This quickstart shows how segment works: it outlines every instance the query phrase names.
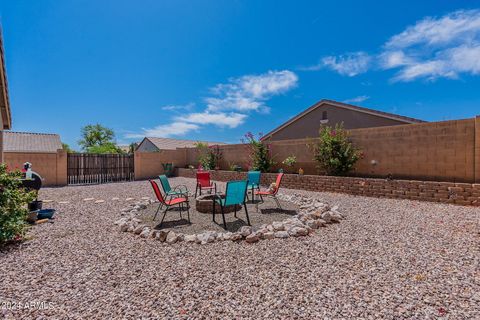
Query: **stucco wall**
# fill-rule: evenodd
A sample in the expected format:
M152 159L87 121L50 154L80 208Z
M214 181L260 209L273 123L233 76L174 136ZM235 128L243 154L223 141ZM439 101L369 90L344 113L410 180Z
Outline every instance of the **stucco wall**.
M337 107L332 105L324 104L272 135L268 140L276 140L299 139L318 136L318 132L321 124L322 116L323 112L326 111L328 121L325 125L334 126L338 123L343 123L346 129L368 128L373 127L401 125L406 123L403 122L357 111Z
M10 170L17 169L22 169L25 162L29 162L32 163L32 170L38 173L43 179L43 186L63 186L67 184L67 153L63 150L59 149L57 153L36 153L14 152L4 152L4 160Z
M134 160L135 172L135 179L140 180L157 177L159 175L164 173L162 163L172 163L176 167L183 167L186 165L185 158L186 153L184 149L179 149L175 150L164 150L157 152L142 152L136 151Z
M442 181L469 182L480 181L480 118L472 119L382 127L357 129L349 130L350 137L354 144L363 151L364 157L358 161L355 172L351 175L378 177L384 177L391 175L396 178ZM323 174L317 167L317 163L313 161L313 153L309 145L315 140L311 139L296 139L294 140L268 141L272 156L277 163L275 170L284 166L280 163L287 157L294 154L297 158L297 163L292 170L304 169L306 174ZM223 156L220 167L227 170L231 164L241 165L247 170L250 165L248 150L244 144L220 146ZM195 149L188 149L186 162L196 167L198 162Z

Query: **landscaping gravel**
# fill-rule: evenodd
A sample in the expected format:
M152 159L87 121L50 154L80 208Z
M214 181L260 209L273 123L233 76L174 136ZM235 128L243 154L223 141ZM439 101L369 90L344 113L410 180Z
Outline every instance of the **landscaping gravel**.
M120 210L130 202L153 194L147 181L138 182L42 189L40 199L55 200L44 205L58 210L54 224L35 225L29 233L30 240L18 246L10 246L0 252L0 292L1 314L10 319L29 318L111 319L166 318L240 319L277 318L375 319L424 318L480 319L480 208L475 208L406 200L380 199L339 194L306 192L282 189L284 193L298 192L337 206L347 219L320 229L305 237L267 240L251 244L245 242L217 242L201 245L182 242L169 245L120 231L113 222L120 217ZM175 178L170 183L194 185L193 179Z

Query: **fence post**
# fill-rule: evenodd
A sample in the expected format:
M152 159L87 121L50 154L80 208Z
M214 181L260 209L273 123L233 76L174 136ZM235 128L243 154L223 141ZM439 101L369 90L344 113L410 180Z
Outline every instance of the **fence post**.
M56 163L56 183L54 183L58 186L63 186L67 185L67 152L63 149L59 149L57 150Z
M480 115L475 116L475 132L474 139L475 143L474 148L474 182L476 183L480 183Z

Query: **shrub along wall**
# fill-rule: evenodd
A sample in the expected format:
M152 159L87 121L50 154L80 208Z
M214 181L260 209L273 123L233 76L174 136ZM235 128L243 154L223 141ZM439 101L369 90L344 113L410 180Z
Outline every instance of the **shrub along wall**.
M406 180L392 180L368 178L348 177L338 177L315 175L307 175L285 174L281 185L286 188L323 192L335 192L366 196L417 200L467 205L480 206L480 184L424 181ZM223 171L219 170L217 171L211 171L212 179L218 181L225 181L246 179L246 172ZM195 178L196 170L190 169L178 168L177 171L178 176L184 177ZM261 183L266 186L275 181L277 174L271 173L263 173Z

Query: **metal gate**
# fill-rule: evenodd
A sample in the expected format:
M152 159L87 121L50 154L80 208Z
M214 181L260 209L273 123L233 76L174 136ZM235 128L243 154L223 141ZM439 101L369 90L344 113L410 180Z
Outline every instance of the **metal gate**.
M134 154L98 154L76 153L68 153L67 170L67 174L68 184L72 185L79 184L95 184L119 181L130 181L134 180Z

